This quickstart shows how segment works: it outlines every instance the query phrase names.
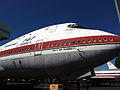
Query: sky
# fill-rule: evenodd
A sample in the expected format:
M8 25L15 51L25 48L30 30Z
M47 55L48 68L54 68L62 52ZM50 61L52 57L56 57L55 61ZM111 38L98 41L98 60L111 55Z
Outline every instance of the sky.
M120 35L120 25L118 19L115 5L114 0L0 0L0 20L4 21L5 22L11 26L11 32L10 39L6 40L0 42L0 45L2 45L16 38L25 34L44 27L56 24L66 23L71 22L80 24L80 25L85 27L97 29L109 32L115 34ZM101 69L107 68L106 65L104 65L102 66L97 68L99 69L103 68ZM120 0L118 0L119 2L120 4ZM114 62L114 60L111 61Z

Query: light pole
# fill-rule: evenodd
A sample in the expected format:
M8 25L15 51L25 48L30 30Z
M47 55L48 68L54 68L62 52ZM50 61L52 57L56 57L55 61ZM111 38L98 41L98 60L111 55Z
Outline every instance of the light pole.
M120 11L119 7L118 0L115 0L115 4L118 17L119 21L120 24Z

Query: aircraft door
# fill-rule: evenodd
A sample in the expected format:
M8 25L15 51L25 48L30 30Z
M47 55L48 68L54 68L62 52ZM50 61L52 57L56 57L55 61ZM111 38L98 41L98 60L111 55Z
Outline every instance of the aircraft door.
M37 40L35 46L35 56L38 55L42 55L43 42L43 39L39 40Z
M45 65L44 64L45 63L45 60L44 60L44 55L42 55L43 50L42 50L43 49L43 40L38 40L36 41L36 45L35 45L35 51L34 51L34 68L39 68L38 70L40 70L38 71L39 74L39 71L40 71L40 74L43 74L41 72L44 72L44 70L40 68L43 68ZM42 70L43 70L43 71Z

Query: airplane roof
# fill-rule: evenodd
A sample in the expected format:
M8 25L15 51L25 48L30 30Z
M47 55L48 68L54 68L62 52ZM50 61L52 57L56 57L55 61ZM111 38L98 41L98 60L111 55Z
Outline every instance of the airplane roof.
M107 32L106 32L98 30L91 30L81 26L75 23L64 23L62 24L53 25L46 27L42 28L29 33L21 36L1 46L0 48L1 52L3 50L7 50L13 48L19 47L21 46L33 44L38 42L36 41L40 41L40 40L43 42L55 40L65 39L69 38L80 37L91 36L106 35L115 35ZM87 33L90 32L92 33ZM43 39L44 41L42 41ZM77 29L74 29L75 28Z

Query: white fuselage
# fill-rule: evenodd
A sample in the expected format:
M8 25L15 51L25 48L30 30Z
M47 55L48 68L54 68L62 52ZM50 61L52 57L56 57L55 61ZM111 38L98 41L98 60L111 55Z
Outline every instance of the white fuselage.
M0 77L4 77L11 78L9 77L15 78L24 77L28 78L35 77L33 78L50 77L56 77L70 75L77 72L82 72L80 71L86 70L87 71L96 67L114 58L119 55L120 45L120 37L116 35L98 30L95 30L77 27L72 27L77 24L73 23L64 23L66 24L61 24L55 25L40 29L22 36L0 47Z

